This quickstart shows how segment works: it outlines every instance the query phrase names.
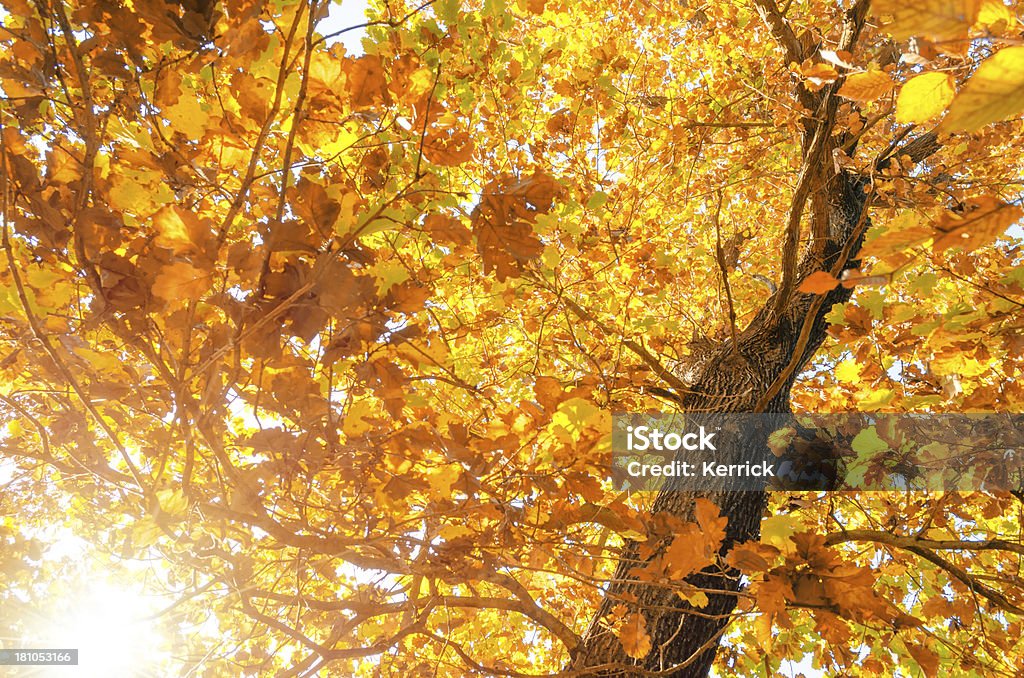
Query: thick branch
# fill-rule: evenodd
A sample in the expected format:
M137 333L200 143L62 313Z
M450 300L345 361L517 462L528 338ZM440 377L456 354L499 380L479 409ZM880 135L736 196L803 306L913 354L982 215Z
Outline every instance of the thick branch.
M759 14L771 30L774 37L785 49L788 61L799 63L804 60L803 48L799 40L789 24L785 19L774 0L755 0L755 4Z

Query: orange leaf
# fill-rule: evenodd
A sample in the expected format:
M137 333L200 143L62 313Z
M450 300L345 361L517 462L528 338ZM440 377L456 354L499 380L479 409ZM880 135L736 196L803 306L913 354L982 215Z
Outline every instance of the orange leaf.
M797 291L813 294L824 294L832 290L839 284L839 280L829 273L825 271L818 271L805 278L799 287Z
M619 628L617 635L627 655L635 659L642 659L648 655L652 647L651 639L647 631L645 618L639 612L632 612L626 616Z
M839 95L851 100L865 102L874 100L890 92L894 86L892 79L887 73L879 70L870 70L862 73L856 73L848 76L839 91Z
M152 289L154 295L166 301L185 300L197 300L208 289L212 279L211 274L186 262L178 261L162 268L154 281Z
M1011 225L1020 219L1024 211L1018 206L1004 203L996 198L989 196L984 196L968 203L962 213L948 213L935 225L940 233L934 242L933 249L937 252L941 252L951 247L957 246L968 252L991 243Z
M728 522L728 517L720 515L719 507L709 500L702 498L697 498L695 508L695 515L697 522L701 529L703 539L708 547L708 552L712 554L717 553L725 536L725 528Z
M771 565L768 559L778 554L778 550L771 546L752 541L735 546L726 557L726 563L749 574L766 571Z

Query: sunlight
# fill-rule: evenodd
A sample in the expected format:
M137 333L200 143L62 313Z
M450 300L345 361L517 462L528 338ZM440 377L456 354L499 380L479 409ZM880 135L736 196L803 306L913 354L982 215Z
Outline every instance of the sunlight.
M158 670L170 656L170 641L158 631L158 623L151 618L158 606L154 598L142 595L128 587L121 587L105 582L95 582L67 600L66 606L40 618L31 646L41 648L78 649L79 665L73 669L65 667L49 667L45 672L33 675L58 676L73 674L77 677L124 677L160 675Z

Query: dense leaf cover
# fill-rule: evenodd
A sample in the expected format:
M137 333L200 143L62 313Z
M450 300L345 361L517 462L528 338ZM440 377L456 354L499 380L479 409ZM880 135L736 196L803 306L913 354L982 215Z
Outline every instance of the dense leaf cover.
M784 661L805 659L831 675L1015 675L1024 656L1023 493L772 493L759 540L725 543L729 514L697 497L691 519L651 512L652 495L616 493L608 480L611 413L672 408L708 349L735 340L766 302L853 288L851 300L826 309L830 337L798 375L789 400L794 411L1014 412L1024 403L1020 203L1024 166L1024 7L995 0L772 1L673 2L382 0L372 4L360 53L349 53L324 23L338 7L325 1L1 0L2 251L0 269L0 578L0 638L32 637L34 619L22 611L64 605L81 583L114 571L121 585L165 596L150 623L172 649L148 660L168 675L547 675L565 669L590 633L612 632L630 660L652 666L663 643L646 610L624 597L593 621L625 543L640 549L632 579L674 590L696 615L712 595L686 580L707 567L745 575L715 663L723 675L775 675ZM818 205L830 180L861 176L868 212L850 266L798 278L797 261L828 229ZM78 535L80 557L52 546L61 534Z

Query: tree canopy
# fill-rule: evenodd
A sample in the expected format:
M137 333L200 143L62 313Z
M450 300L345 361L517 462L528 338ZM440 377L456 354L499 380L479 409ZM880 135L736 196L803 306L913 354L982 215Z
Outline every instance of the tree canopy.
M613 412L1020 412L1024 358L1021 201L1024 172L1024 11L1015 0L621 2L534 0L372 0L365 23L337 25L338 4L322 0L71 0L0 0L0 420L0 643L14 647L48 635L97 579L159 598L142 623L154 633L132 661L150 674L379 676L706 675L769 676L791 669L839 675L1015 676L1022 662L1024 493L974 491L709 493L682 498L617 490L610 480ZM361 48L348 51L338 38L361 31Z

